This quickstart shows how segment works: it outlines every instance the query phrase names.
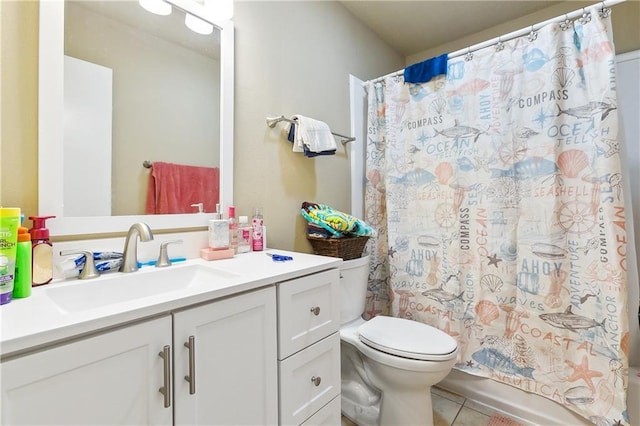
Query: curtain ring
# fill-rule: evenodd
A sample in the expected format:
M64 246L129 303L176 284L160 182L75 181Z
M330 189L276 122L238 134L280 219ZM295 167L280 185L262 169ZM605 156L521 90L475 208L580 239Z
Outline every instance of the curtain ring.
M464 57L465 61L469 62L470 61L473 59L473 54L470 49L470 47L468 47L468 50Z
M571 26L572 23L567 14L565 14L565 20L559 24L562 31L565 31L572 27Z
M589 22L591 21L591 14L584 9L586 8L582 8L583 12L582 16L577 20L581 23L579 24L585 25Z
M531 26L531 31L528 37L529 41L532 42L536 40L538 36L538 34L536 30L535 32L534 25Z
M495 46L496 51L502 51L504 48L505 47L503 42L501 41L501 37L498 37L498 41Z
M604 18L608 18L611 14L611 8L607 8L604 1L602 1L602 7L599 11L599 16L604 19Z

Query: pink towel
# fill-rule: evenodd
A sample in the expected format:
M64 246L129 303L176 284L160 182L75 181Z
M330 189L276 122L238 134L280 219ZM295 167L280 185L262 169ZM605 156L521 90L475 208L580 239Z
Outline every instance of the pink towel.
M215 207L219 200L219 168L200 167L160 162L154 162L149 178L146 207L146 214L161 214L194 213L198 210L190 205L202 202L204 206L204 212L210 213L215 211Z

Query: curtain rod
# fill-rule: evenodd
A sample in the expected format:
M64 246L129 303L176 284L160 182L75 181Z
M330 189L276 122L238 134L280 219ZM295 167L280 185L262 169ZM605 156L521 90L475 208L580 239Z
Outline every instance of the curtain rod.
M567 19L573 19L581 15L587 11L591 13L598 8L605 8L625 2L627 0L605 0L584 8L579 9L524 28L509 33L453 52L448 55L448 59L450 59L479 50L492 45L510 40L535 31L547 25L554 23L562 22ZM404 73L404 69L376 78L368 81L374 83L384 80L385 78L400 75Z

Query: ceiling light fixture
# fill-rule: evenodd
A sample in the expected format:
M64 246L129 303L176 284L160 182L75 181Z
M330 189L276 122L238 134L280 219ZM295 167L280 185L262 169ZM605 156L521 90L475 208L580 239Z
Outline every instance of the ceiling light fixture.
M205 35L211 34L213 31L213 25L212 25L205 21L186 12L185 20L185 24L188 28L197 33Z
M168 3L162 0L139 0L139 5L146 10L152 13L165 16L171 14L172 10L172 6Z

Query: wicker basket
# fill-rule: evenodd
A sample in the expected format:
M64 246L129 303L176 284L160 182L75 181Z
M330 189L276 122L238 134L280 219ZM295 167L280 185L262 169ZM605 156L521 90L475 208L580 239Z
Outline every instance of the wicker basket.
M362 254L369 237L365 236L359 236L340 238L324 238L314 237L307 235L307 238L311 245L315 254L319 255L342 258L344 260L349 260L362 257Z

